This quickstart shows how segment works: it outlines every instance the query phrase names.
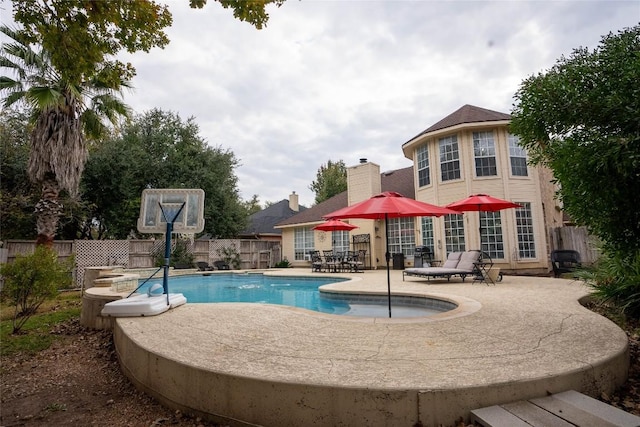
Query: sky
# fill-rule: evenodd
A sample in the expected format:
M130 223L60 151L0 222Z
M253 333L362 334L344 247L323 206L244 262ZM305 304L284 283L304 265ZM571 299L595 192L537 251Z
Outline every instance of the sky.
M525 78L551 68L562 55L569 56L574 48L586 47L593 51L603 35L640 23L640 1L450 1L404 0L354 1L288 0L280 7L268 6L270 20L262 31L234 18L232 11L212 0L202 9L189 9L187 0L168 0L174 23L166 30L171 43L165 48L120 57L137 68L133 92L125 93L125 100L138 114L154 108L178 113L183 120L194 117L207 144L233 152L241 164L235 171L242 200L257 195L261 203L281 201L296 191L301 205L312 206L315 194L309 188L322 164L342 160L349 167L366 158L385 171L411 166L413 162L402 155L402 144L466 103L510 114L518 87Z

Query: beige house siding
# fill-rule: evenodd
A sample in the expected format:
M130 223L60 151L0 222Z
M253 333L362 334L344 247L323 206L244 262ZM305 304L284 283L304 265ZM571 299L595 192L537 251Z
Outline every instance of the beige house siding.
M301 267L306 266L310 264L309 262L304 263L295 261L294 242L295 232L295 228L282 228L282 249L283 259L287 259L293 266L297 267Z
M508 121L472 123L439 130L425 134L403 147L406 156L414 161L416 196L417 200L442 206L474 194L482 193L516 202L527 202L531 204L536 257L528 259L519 259L518 248L515 209L501 210L501 220L504 249L504 259L493 259L497 266L504 270L540 272L548 270L548 225L554 224L562 214L554 208L545 210L544 206L553 206L553 192L542 181L549 182L550 176L542 168L528 166L528 177L512 176L509 153L507 125ZM473 132L493 132L496 155L497 176L476 177L473 143ZM460 179L442 181L439 154L439 139L453 135L457 136L460 166ZM480 248L479 212L465 212L464 217L464 230L466 250ZM418 168L416 150L427 143L430 172L430 185L419 187L418 182ZM444 221L440 218L434 218L434 234L436 258L442 259L446 258L445 247ZM415 241L420 242L418 234Z

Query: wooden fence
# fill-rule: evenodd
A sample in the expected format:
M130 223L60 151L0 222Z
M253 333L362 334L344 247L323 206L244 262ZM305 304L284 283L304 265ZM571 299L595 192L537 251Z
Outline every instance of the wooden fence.
M53 248L61 259L65 260L72 256L76 257L74 275L76 286L80 287L84 278L84 272L87 267L106 266L120 266L131 269L154 267L154 254L163 253L165 240L76 240L72 241L54 241ZM281 242L235 239L217 239L215 240L192 240L187 246L188 250L194 255L195 261L204 261L210 264L217 260L223 259L219 252L227 248L234 248L240 257L240 269L264 269L273 267L282 260ZM7 240L6 245L6 252L7 262L12 262L18 254L28 254L33 253L35 246L35 241L17 240Z
M575 250L579 252L581 256L581 260L583 264L592 264L597 261L601 254L599 247L598 239L588 234L586 227L563 226L550 229L550 237L549 241L550 247L550 252L557 249L566 249Z

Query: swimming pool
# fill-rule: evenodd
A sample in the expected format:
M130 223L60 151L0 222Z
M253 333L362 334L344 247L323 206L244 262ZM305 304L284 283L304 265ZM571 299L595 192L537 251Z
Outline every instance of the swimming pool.
M225 274L196 275L172 277L169 280L169 292L174 293L183 293L189 303L231 302L264 303L292 306L329 314L374 317L388 317L387 296L372 296L331 294L318 291L319 286L349 280L335 277L327 278L278 276L264 275L260 273L240 274ZM445 301L412 297L392 297L393 317L422 317L436 314L456 308L455 304ZM162 279L152 279L141 288L138 292L146 292L149 287L157 283L162 283Z

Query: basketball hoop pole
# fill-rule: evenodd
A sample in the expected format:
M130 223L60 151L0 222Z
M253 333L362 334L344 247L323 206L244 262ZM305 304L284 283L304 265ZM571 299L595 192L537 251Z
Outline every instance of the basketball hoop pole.
M171 252L171 236L173 228L173 224L180 214L184 207L186 203L183 203L172 219L167 218L167 215L164 210L161 203L158 203L166 222L165 252L164 260L163 285L164 292L166 295L167 305L170 305L168 286L168 282L169 268Z

